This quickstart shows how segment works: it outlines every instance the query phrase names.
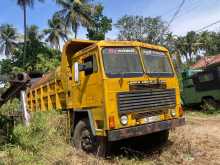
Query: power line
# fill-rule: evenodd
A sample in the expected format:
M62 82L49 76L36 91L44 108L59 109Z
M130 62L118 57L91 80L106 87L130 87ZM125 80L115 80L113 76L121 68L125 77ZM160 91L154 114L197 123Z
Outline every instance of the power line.
M161 13L161 17L163 17L167 15L171 15L174 10L175 12L177 8L178 9L180 5L179 5L175 7L169 10L168 10L162 14ZM190 7L191 7L201 1L199 0L197 1L195 2L197 3L190 4L189 8ZM183 8L182 11L185 11ZM186 7L186 9L187 9L187 8ZM181 15L182 15L182 14L181 13ZM179 16L178 15L178 17L179 17Z
M203 27L198 30L194 31L196 32L200 32L210 27L219 23L220 23L220 20L216 21L210 24Z
M184 9L186 10L182 10L181 14L176 17L179 18L179 17L187 15L191 12L195 11L195 9L199 8L201 5L201 1L199 0L197 1L194 2L196 3L192 3L189 7L189 8Z
M164 16L172 14L172 12L176 10L177 9L179 5L178 6L168 10L165 12L159 15L162 17L164 17Z
M182 1L178 8L174 14L173 16L168 23L167 30L171 24L175 19L177 15L178 15L182 8L186 0L182 0Z
M167 28L168 30L171 24L175 19L177 15L178 15L182 8L185 3L186 0L182 0L182 1L178 8L168 23L166 28L164 29L159 37L159 38L162 43L163 39L163 36L164 34L167 30Z
M198 1L193 1L196 3L192 3L190 7L189 5L189 8L187 8L184 10L182 10L181 14L177 16L177 18L182 17L186 17L184 16L191 14L189 13L194 12L198 13L201 12L196 9L202 9L199 7L204 7L204 4L203 5L201 0L196 0ZM209 6L206 6L208 5L212 5L213 7L213 3L215 3L219 1L220 0L209 0L213 2L210 2L210 3L205 6L206 10Z

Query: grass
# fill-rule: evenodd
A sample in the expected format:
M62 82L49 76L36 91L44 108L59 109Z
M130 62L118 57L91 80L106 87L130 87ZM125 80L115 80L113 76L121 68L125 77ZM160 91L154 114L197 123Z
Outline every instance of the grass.
M65 132L65 116L55 111L49 112L36 112L32 114L32 119L29 126L27 127L22 124L18 124L13 130L11 137L11 143L7 144L0 147L0 164L13 164L19 165L28 164L32 165L45 164L45 165L50 164L66 165L67 164L88 164L86 163L99 164L105 160L96 157L91 155L86 154L80 151L76 151L71 144L66 143Z
M16 164L34 164L32 163L40 164L46 161L43 155L47 153L48 151L52 151L55 147L60 149L66 145L61 131L57 129L60 125L63 125L62 121L62 117L58 115L54 112L46 113L42 113L38 112L33 114L33 117L29 127L27 127L22 124L20 124L15 127L11 136L11 144L8 144L2 147L2 149L6 154L6 158L2 160L4 160L7 164L12 162ZM53 155L58 158L58 155Z
M154 160L147 157L143 156L140 158L137 151L127 149L123 156L118 155L112 157L108 159L104 159L93 155L86 154L83 152L76 150L69 144L65 140L65 116L62 115L56 112L35 112L32 117L32 119L29 127L27 127L22 124L20 124L15 127L11 136L11 143L0 147L0 164L13 164L19 165L28 164L32 165L43 164L57 164L61 165L65 164L131 164L129 165L138 164L154 164Z
M20 103L18 99L12 99L14 100L9 100L8 102L1 106L0 111L0 115L8 115L18 112L22 112L20 111L21 107L20 109L21 106Z
M193 107L186 107L185 106L184 111L187 116L192 116L197 117L195 116L200 117L207 117L220 116L220 108L218 108L214 110L213 109L203 110L202 108L196 107L197 108Z

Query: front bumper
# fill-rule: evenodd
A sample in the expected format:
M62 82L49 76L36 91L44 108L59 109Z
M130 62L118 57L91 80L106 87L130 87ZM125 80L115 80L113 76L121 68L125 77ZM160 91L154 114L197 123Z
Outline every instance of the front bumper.
M181 126L185 124L185 118L178 118L180 119L175 119L164 121L157 122L153 123L150 123L133 127L125 128L114 130L108 131L108 141L116 141L128 138L145 135L148 134L157 132L174 128L178 126Z

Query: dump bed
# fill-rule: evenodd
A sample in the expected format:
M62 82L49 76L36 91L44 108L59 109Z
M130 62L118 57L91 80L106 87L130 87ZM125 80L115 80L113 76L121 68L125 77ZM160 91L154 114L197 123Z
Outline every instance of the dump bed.
M72 107L71 102L73 95L73 93L71 89L72 80L71 67L72 66L71 59L74 54L83 49L97 42L95 41L85 41L73 40L66 43L63 50L61 60L61 66L60 66L55 70L43 75L39 80L35 81L27 91L27 98L28 110L30 111L34 111L38 110L43 111L54 109L58 110L61 109L71 109Z

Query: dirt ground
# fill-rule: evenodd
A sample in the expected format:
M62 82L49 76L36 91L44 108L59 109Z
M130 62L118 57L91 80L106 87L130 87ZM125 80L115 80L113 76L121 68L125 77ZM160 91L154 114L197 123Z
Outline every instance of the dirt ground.
M189 145L188 152L190 153L188 153L190 157L189 158L186 162L190 162L194 164L220 164L220 115L211 115L213 116L199 115L201 114L195 112L191 112L186 114L186 118L187 122L186 126L185 126L171 134L171 141L175 140L179 141L181 136L186 143L186 145Z
M141 150L136 150L128 149L128 160L124 162L125 161L119 161L118 164L154 164L158 165L165 164L182 164L209 165L220 165L220 115L205 115L199 112L186 112L186 125L171 131L169 140L167 144L161 147L155 146L147 148L145 151ZM137 161L129 161L132 155Z
M115 154L113 157L103 161L104 160L95 161L95 164L103 164L142 165L172 165L211 165L220 165L220 115L206 115L202 113L198 112L186 112L186 125L175 129L171 131L168 143L162 146L155 146L147 140L143 141L138 140L131 145L130 141L120 145L116 144L116 150L121 152L112 153ZM139 147L137 147L137 141L143 144Z
M201 113L197 112L186 112L186 125L178 129L171 131L171 132L168 144L161 148L160 153L150 158L156 164L181 164L216 165L220 165L220 115L205 115ZM157 158L154 161L153 158Z

